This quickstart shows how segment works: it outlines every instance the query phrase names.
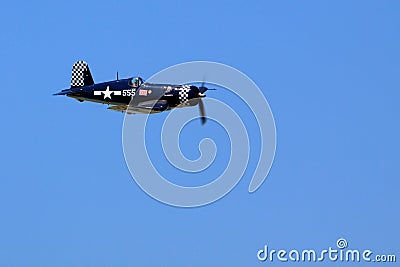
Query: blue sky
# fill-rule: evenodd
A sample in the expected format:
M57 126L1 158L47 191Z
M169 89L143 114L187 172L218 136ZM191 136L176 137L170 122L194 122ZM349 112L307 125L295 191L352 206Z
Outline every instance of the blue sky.
M322 249L334 245L338 237L346 237L351 248L370 249L378 253L398 253L399 249L399 141L400 21L398 15L400 4L396 1L244 1L240 3L207 1L193 3L168 1L38 1L34 2L10 1L2 4L0 46L2 94L0 109L2 115L0 201L0 266L259 266L271 264L258 262L255 253L266 244L274 248ZM69 86L71 65L77 60L87 60L96 82L114 79L117 69L121 77L140 75L145 78L171 65L194 60L209 60L231 65L248 75L263 90L275 117L278 141L275 161L267 180L255 194L248 194L247 189L252 174L246 175L232 192L212 205L193 209L174 208L160 203L145 194L132 179L124 161L121 142L123 115L106 110L105 106L79 102L50 94ZM184 138L183 145L190 154L191 142ZM341 263L325 263L326 266L337 266ZM212 136L212 124L207 133Z

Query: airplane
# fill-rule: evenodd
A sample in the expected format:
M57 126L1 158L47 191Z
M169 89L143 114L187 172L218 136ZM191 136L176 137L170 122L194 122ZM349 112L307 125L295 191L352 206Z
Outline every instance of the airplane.
M205 92L208 90L216 90L205 87L203 82L201 86L168 84L158 84L145 82L141 77L133 77L125 79L118 79L118 71L116 80L99 83L95 84L88 65L85 61L77 61L72 68L71 85L69 89L65 89L60 92L52 95L65 95L81 102L88 101L111 105L107 109L128 113L126 114L145 113L158 113L178 107L194 106L199 105L201 122L203 125L206 121L206 117L202 98L206 97Z

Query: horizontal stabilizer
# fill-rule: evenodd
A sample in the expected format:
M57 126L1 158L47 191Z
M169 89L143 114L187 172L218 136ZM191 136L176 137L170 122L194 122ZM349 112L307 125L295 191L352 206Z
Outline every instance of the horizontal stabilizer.
M77 92L81 91L81 89L79 88L72 88L68 89L65 89L58 93L52 94L55 95L71 95Z

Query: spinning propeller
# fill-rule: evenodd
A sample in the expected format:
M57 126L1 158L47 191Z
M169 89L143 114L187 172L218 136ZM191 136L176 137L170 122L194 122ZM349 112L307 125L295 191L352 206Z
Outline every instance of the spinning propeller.
M204 104L202 100L202 98L206 96L205 93L208 90L217 90L215 89L210 89L204 86L204 80L199 88L198 86L199 91L198 95L199 97L199 105L200 117L202 125L204 125L205 124L207 119L206 116L205 111Z

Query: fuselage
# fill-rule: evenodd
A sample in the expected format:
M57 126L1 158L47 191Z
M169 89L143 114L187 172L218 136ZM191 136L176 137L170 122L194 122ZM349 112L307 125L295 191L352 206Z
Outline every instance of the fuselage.
M198 104L197 98L206 96L200 93L198 87L190 85L158 84L145 82L140 84L135 84L135 78L129 78L105 82L79 87L77 87L63 90L56 95L64 95L76 99L81 102L86 101L96 102L105 104L116 105L127 105L136 106L143 102L163 100L167 101L168 105L168 109L178 106L178 105L193 106Z

